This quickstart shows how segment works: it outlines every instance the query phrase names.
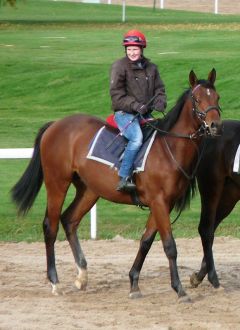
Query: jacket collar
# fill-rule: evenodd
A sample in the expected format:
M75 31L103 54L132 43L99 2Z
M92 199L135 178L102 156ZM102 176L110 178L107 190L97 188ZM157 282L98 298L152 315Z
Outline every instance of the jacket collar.
M130 67L134 70L141 70L145 69L148 63L148 60L144 57L137 61L133 62L128 59L128 57L126 57L128 61Z

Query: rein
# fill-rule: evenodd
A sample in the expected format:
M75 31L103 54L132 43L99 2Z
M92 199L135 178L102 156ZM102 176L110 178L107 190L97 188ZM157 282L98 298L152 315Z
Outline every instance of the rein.
M195 167L191 175L189 175L177 161L174 156L165 138L164 137L164 141L166 145L168 151L172 159L173 160L177 167L190 182L195 176L199 165L202 158L203 154L205 150L206 140L204 140L204 144L202 149L200 153L199 152L199 148L196 147L198 155L198 159Z
M221 108L217 105L209 106L206 110L200 111L197 106L197 102L194 96L195 90L201 85L199 84L192 90L191 95L192 104L193 106L192 111L202 123L198 130L191 134L172 133L167 131L162 130L156 127L149 122L148 121L148 125L158 132L163 133L168 136L180 138L185 138L191 140L193 143L193 140L203 136L210 134L209 127L205 121L206 116L209 111L213 110L217 110L220 115ZM197 170L204 153L206 145L206 140L205 140L202 148L200 153L199 148L194 144L197 150L197 162L193 171L191 175L188 174L175 158L169 146L165 137L163 137L166 147L173 161L176 165L178 169L185 177L189 182L196 176ZM183 208L181 207L178 214L175 219L171 222L171 226L178 220L182 212Z
M179 164L174 157L172 153L168 144L167 143L166 139L164 138L165 143L167 147L169 153L172 159L175 163L176 164L178 169L182 172L184 176L188 179L190 185L190 182L195 176L201 160L203 155L205 151L206 144L206 140L204 140L204 143L200 155L199 153L199 149L197 148L198 155L198 159L195 167L191 175L188 174ZM183 205L181 205L179 212L176 217L171 223L172 226L179 218L181 214L183 209Z
M192 101L193 108L192 109L193 113L197 115L198 118L202 123L198 130L191 134L172 133L167 131L162 130L148 122L148 125L158 132L163 133L168 136L180 138L184 138L188 139L192 141L196 139L205 135L209 135L209 127L205 121L206 116L209 111L213 110L217 110L220 115L221 108L218 105L208 106L206 110L202 111L199 110L196 104L197 102L194 96L194 91L202 85L198 84L199 85L195 86L191 92L190 96ZM198 167L204 152L205 147L205 143L204 142L204 147L202 149L200 154L199 152L199 148L194 144L195 145L197 150L198 158L196 165L191 175L189 175L177 161L174 156L169 146L165 137L164 136L164 141L168 151L172 159L182 174L190 181L195 177L197 170Z
M150 120L147 124L149 126L156 131L158 131L160 133L164 133L164 134L172 137L183 138L189 139L192 140L197 139L199 137L203 136L205 132L203 131L204 127L202 126L195 132L191 134L171 133L173 132L166 131L159 128L151 124Z
M191 134L172 133L161 129L157 127L156 127L149 122L146 124L155 130L166 135L174 137L190 139L191 140L196 139L200 137L205 135L209 135L209 127L205 121L204 120L206 117L207 113L211 111L212 110L217 110L220 116L221 109L218 105L208 106L206 110L202 111L199 110L196 104L197 102L194 96L194 93L197 88L201 86L199 83L192 91L190 96L192 101L193 106L192 110L195 115L202 121L202 124L199 129L195 132Z

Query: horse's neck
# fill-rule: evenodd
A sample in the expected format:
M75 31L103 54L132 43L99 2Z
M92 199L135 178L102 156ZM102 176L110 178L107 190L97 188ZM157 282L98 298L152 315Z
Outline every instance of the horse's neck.
M190 138L191 135L196 132L198 128L195 122L189 115L189 109L182 109L181 115L175 125L171 128L170 132L174 134L179 135L179 137L165 137L165 145L167 144L171 151L174 158L178 160L179 164L186 167L190 166L196 158L198 151L199 146L201 142L201 138L199 138L192 140ZM180 137L181 136L186 136L184 137Z
M193 116L190 116L192 105L190 101L186 102L176 123L173 126L170 131L171 133L189 136L197 131L199 127L197 125L196 120L194 120ZM190 110L189 108L190 106Z

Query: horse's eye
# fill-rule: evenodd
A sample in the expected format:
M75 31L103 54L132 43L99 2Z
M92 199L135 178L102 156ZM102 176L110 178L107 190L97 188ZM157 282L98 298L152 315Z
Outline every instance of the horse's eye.
M200 99L198 98L195 99L196 103L200 104L198 103L200 103Z

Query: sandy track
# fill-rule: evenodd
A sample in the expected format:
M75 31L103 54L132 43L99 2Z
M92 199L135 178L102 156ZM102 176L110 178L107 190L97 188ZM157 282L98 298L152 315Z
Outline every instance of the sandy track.
M189 277L193 271L198 269L201 258L201 245L199 239L177 239L179 272L183 284L193 303L179 303L175 294L170 286L168 263L159 242L155 242L145 262L140 279L140 287L143 294L143 298L135 300L128 299L129 287L128 274L138 248L138 242L118 238L108 241L83 241L82 246L88 261L89 281L87 292L78 292L73 285L76 272L71 252L67 242L56 242L56 255L59 278L63 295L53 296L49 285L46 279L45 266L45 252L43 243L0 243L0 293L0 329L85 329L104 329L108 330L145 329L240 329L240 240L228 238L217 238L214 246L216 266L223 289L213 289L206 280L196 289L190 288Z

